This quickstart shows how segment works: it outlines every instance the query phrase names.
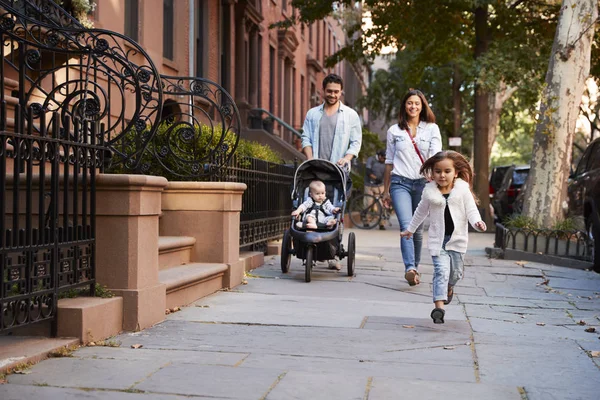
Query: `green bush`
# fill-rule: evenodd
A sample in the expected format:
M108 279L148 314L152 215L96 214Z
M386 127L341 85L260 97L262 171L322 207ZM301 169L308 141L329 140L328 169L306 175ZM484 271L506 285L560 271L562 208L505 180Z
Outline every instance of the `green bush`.
M536 230L538 227L535 221L531 218L522 215L514 214L506 218L504 222L504 226L510 229Z
M514 214L506 218L504 222L504 226L510 229L520 229L532 231L535 230L544 230L544 228L539 226L533 219L522 215ZM563 231L572 232L577 230L577 228L575 220L571 218L566 218L556 222L550 230L559 231Z
M200 169L205 166L212 151L220 146L225 149L222 154L229 154L231 148L236 146L237 137L232 131L228 131L223 135L221 126L196 125L192 126L185 123L174 124L164 120L158 127L155 136L145 149L138 164L143 169L134 171L148 175L163 176L172 181L191 179L196 175L201 175ZM243 157L250 157L274 163L283 163L282 156L268 146L256 142L239 139L235 154L244 163ZM122 138L122 146L116 146L126 148L128 154L134 154L143 144L142 140L149 134L149 129L139 133L133 129ZM110 172L117 173L130 173L126 166L120 164L113 167ZM194 167L198 168L198 173L192 172Z

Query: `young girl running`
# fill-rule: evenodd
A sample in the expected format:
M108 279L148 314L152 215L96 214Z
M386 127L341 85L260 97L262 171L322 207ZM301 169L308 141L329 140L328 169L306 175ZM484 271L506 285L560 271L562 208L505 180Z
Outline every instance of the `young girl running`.
M401 237L410 238L427 216L430 215L430 225L428 233L428 247L432 256L434 266L433 287L433 300L436 308L430 313L434 323L444 323L445 310L443 304L449 304L453 297L455 284L463 277L464 255L467 249L468 237L468 221L477 231L485 231L487 228L478 211L471 188L473 173L472 169L465 157L454 151L442 151L425 161L421 168L421 173L431 181L425 185L422 198L406 231L401 232Z

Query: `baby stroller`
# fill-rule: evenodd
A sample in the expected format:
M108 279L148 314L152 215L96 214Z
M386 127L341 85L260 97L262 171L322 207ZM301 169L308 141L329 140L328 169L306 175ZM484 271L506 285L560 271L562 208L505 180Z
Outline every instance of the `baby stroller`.
M295 173L293 190L291 194L294 210L309 196L309 184L314 180L319 180L325 183L327 197L332 203L334 207L340 207L341 211L334 215L338 222L332 227L320 226L315 230L307 230L296 226L296 220L292 216L290 228L285 230L282 243L281 256L281 269L283 273L288 273L292 254L305 261L305 281L310 283L313 264L317 261L333 260L336 255L340 260L347 256L347 270L348 276L354 276L355 244L355 233L350 233L348 239L348 251L344 250L342 243L343 225L343 218L346 202L346 180L344 171L337 165L326 160L312 159L306 161L299 166Z

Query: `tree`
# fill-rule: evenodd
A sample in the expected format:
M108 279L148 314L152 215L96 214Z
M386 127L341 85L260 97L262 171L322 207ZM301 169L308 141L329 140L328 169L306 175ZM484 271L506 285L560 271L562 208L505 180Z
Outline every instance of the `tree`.
M451 80L454 95L451 108L455 110L452 131L455 136L460 122L458 88L472 90L471 82L475 83L473 108L474 165L476 174L475 189L481 201L481 208L487 212L488 206L488 176L489 154L497 129L499 118L504 102L516 91L539 90L543 78L539 71L545 71L555 26L558 7L551 2L532 0L428 0L393 2L366 0L362 4L370 13L374 27L363 32L362 38L371 39L354 41L330 58L333 63L344 57L355 62L363 57L366 61L384 46L395 45L399 52L410 51L413 55L413 62L401 73L410 77L422 77L426 70L445 66L454 71ZM291 4L299 10L299 18L307 23L324 17L339 5L351 7L356 3L352 0L293 0ZM356 24L349 28L349 37L361 30L360 25Z
M576 121L586 80L590 72L592 41L598 16L598 0L564 0L562 5L546 79L546 84L539 113L539 121L536 127L532 160L525 197L523 214L531 218L540 226L551 227L562 215L562 204L566 197L566 188Z

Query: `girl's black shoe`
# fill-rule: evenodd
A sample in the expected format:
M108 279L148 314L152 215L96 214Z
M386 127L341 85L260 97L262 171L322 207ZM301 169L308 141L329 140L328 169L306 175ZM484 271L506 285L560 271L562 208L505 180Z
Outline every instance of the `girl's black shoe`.
M434 308L434 309L431 313L431 319L432 317L434 323L437 324L443 324L444 322L445 310L440 308Z

